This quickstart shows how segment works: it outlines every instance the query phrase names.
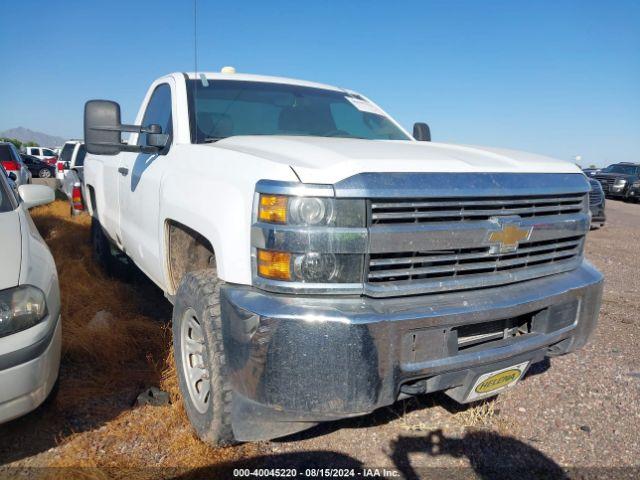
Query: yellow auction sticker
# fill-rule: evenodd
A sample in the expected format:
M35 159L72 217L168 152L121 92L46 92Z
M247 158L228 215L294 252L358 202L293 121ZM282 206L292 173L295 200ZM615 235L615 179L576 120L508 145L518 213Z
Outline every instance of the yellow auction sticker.
M522 373L520 369L514 368L493 375L483 381L476 386L475 391L479 394L487 393L502 388L511 383L517 381Z

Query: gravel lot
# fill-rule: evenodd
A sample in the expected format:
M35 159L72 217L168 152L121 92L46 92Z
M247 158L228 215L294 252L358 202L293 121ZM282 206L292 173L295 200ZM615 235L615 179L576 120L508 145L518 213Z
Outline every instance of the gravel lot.
M113 468L105 471L87 469L85 476L99 478L107 476L140 477L228 478L232 468L244 465L258 467L295 466L300 470L310 467L372 467L392 469L407 478L433 477L432 467L468 467L436 471L438 476L462 474L482 478L540 478L535 469L545 469L546 478L565 478L597 472L607 477L639 478L640 472L640 249L640 205L608 201L606 227L589 233L586 256L607 276L599 326L587 347L576 353L541 364L514 389L492 401L462 408L441 395L427 396L398 403L366 417L330 423L281 440L220 450L183 445L194 450L189 458L169 436L148 440L146 431L138 434L140 441L124 444L125 433L114 436L114 429L125 431L144 419L146 425L163 424L164 407L131 407L131 397L109 397L120 413L104 416L104 407L81 410L84 420L79 432L72 435L72 414L53 402L21 420L0 427L0 463L5 464L5 474L15 474L13 467L35 467L52 466ZM162 304L162 296L145 285L138 287ZM188 432L184 415L176 418L181 430ZM579 467L587 470L562 472L564 467ZM596 468L636 467L632 469L592 470ZM166 324L166 313L160 313L159 323ZM147 470L159 466L178 470ZM25 470L36 476L45 470ZM135 470L122 471L125 466Z

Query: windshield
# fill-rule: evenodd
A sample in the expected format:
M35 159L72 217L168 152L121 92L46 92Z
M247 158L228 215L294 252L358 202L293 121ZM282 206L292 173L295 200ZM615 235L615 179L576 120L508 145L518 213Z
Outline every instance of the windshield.
M616 164L606 167L602 172L611 173L619 173L621 174L632 175L636 174L637 167L632 165L625 165Z
M408 136L389 119L379 108L357 95L344 92L293 85L263 82L224 80L212 80L204 83L200 80L189 80L192 140L197 143L211 142L237 135L296 135L371 139L382 140L410 140Z
M74 143L69 143L65 144L61 152L60 157L60 161L65 162L70 162L72 154L76 144Z

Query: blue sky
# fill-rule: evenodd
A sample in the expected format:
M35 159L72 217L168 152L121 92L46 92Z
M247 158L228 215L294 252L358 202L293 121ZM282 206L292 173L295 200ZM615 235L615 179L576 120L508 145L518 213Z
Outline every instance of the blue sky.
M228 1L198 0L198 61L200 70L217 70L224 65L234 65L238 71L296 77L355 89L371 97L409 129L414 121L429 122L434 140L522 149L568 159L580 153L583 164L602 164L615 161L640 161L640 1L539 0L345 1ZM68 137L82 136L82 105L89 98L106 98L120 101L125 121L132 121L150 81L166 72L194 70L193 0L77 1L23 0L3 4L0 41L3 63L0 79L0 130L20 126Z

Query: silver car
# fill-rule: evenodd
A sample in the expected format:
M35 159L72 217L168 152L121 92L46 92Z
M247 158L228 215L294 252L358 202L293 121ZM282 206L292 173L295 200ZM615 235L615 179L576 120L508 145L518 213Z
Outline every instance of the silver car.
M16 185L21 185L31 183L32 175L23 161L18 151L12 143L8 142L0 142L0 165L2 165Z
M0 271L0 423L8 421L34 410L47 398L57 379L60 361L61 339L60 310L60 297L57 273L52 255L37 230L28 212L29 208L51 202L54 198L53 189L43 185L21 185L14 189L10 187L6 171L0 166Z

